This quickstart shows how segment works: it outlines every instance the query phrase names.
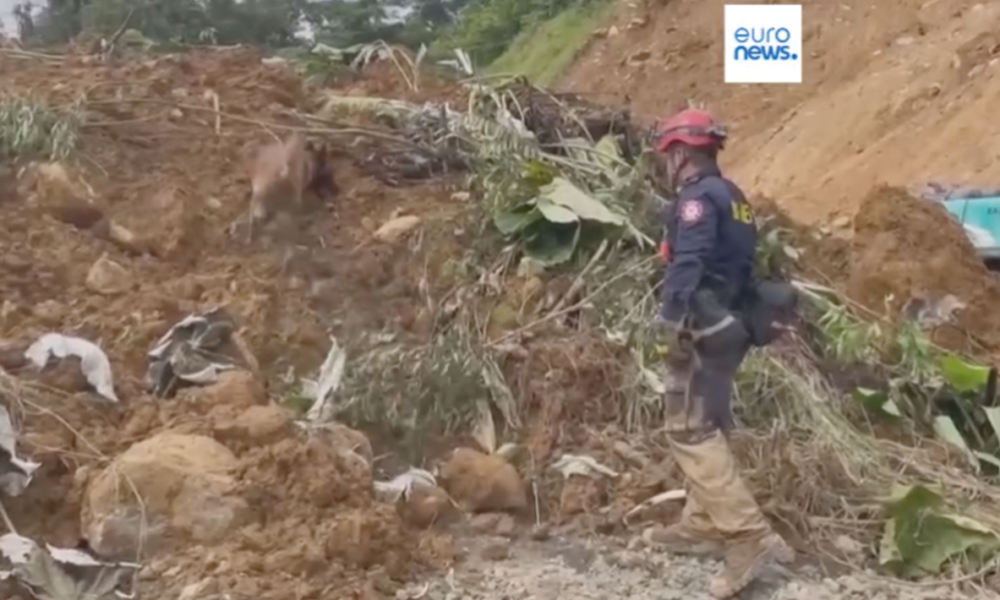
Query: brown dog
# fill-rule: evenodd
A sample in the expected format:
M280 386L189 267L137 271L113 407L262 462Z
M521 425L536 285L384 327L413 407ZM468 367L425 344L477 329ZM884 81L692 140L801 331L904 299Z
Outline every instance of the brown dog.
M274 142L258 148L248 158L244 166L251 181L250 202L250 225L258 221L267 222L278 212L301 210L305 191L311 191L324 200L337 191L325 148L308 142L299 133L294 133L284 140Z

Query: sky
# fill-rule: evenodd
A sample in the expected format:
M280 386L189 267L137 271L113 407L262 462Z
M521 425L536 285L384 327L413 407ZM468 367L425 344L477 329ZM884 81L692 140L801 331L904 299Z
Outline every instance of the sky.
M0 22L2 22L6 33L12 33L16 31L12 11L12 10L19 0L0 0Z

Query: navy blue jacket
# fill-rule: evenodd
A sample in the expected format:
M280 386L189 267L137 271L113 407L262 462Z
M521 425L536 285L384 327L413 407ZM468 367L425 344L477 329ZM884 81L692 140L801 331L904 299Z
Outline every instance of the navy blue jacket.
M757 229L753 212L742 191L731 181L721 176L717 168L709 168L683 182L678 193L678 198L666 211L666 240L669 252L661 294L661 317L670 322L678 322L688 313L692 296L697 289L707 287L719 292L721 302L731 308L752 281L757 235Z

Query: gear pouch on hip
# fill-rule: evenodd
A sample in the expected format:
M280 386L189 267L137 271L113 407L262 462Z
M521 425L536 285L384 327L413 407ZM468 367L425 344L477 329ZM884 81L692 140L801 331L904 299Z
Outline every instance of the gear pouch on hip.
M794 287L787 282L773 281L763 281L755 283L745 297L743 303L744 324L750 335L751 342L754 346L761 347L769 345L779 338L791 325L795 319L799 298Z

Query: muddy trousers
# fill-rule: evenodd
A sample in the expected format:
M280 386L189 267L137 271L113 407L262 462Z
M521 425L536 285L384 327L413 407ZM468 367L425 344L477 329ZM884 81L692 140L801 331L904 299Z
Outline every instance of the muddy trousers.
M731 426L731 399L737 371L748 349L741 325L737 322L732 325L742 331L729 332L717 339L696 341L687 361L668 361L665 401L665 432L675 460L687 478L688 494L682 517L682 526L700 537L733 540L752 538L768 534L770 529L757 503L742 479L726 434Z

